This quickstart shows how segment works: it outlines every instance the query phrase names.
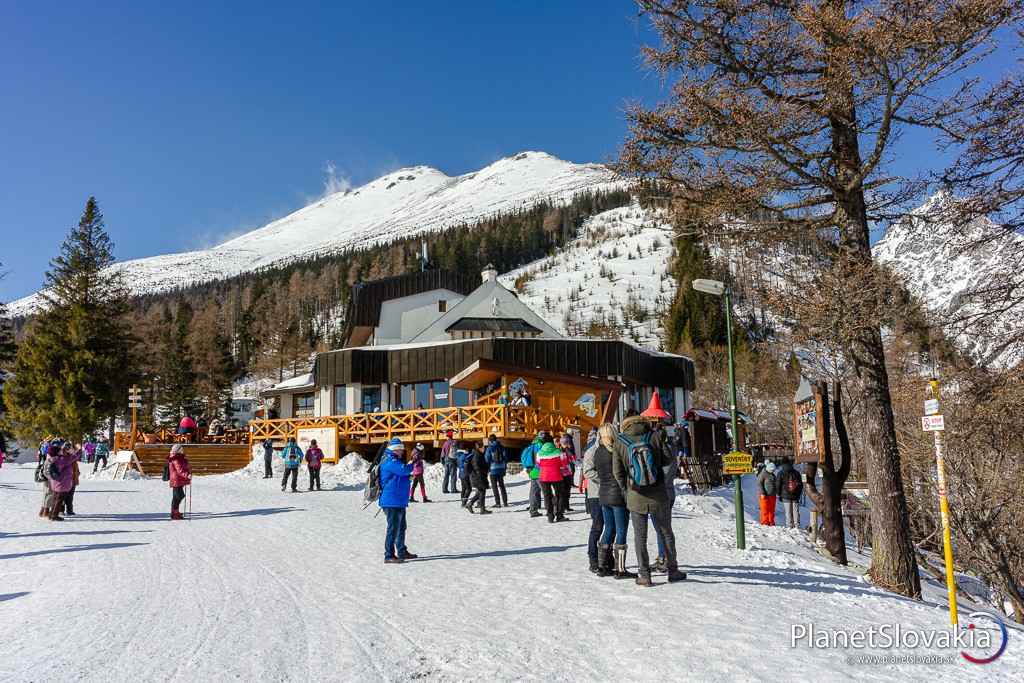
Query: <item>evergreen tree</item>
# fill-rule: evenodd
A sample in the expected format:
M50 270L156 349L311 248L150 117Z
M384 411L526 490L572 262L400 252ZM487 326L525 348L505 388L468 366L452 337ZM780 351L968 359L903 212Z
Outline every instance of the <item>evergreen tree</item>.
M95 198L90 197L80 220L61 246L60 254L52 260L43 297L46 307L32 323L16 355L13 374L4 397L15 433L27 441L37 439L47 433L79 439L124 408L127 387L136 378L131 351L134 342L127 322L128 300L120 275L105 268L113 264L112 244L105 231L103 219Z
M164 322L163 351L160 367L158 401L169 414L162 416L177 421L185 414L194 411L197 392L192 352L189 342L189 335L193 312L191 306L186 302L180 302L175 317L171 317L169 310L165 312Z
M15 358L16 347L11 322L8 317L6 305L0 301L0 441L6 436L5 429L3 393L4 382Z
M672 269L673 276L679 285L674 299L665 315L666 348L672 351L699 349L709 345L725 346L727 338L726 323L721 299L698 292L690 285L695 278L721 279L721 275L712 265L709 253L698 236L680 234L675 238L676 254ZM733 331L738 332L738 324Z

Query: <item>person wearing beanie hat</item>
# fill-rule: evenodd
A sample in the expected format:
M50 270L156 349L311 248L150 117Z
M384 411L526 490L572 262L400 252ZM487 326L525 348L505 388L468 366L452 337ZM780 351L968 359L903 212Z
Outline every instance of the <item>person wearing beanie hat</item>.
M298 470L304 456L303 452L297 445L294 437L290 437L281 452L281 457L285 464L285 469L281 484L281 490L285 491L287 487L289 477L291 477L291 488L292 492L297 492L297 480Z
M776 478L774 474L776 467L773 461L767 461L763 469L757 479L760 503L760 524L768 526L775 526L775 512L778 488Z
M386 448L380 467L380 475L381 491L378 504L385 514L387 522L384 558L385 564L399 564L408 559L415 559L417 556L408 551L406 544L408 495L413 465L405 462L404 456L405 450L404 444L397 437L391 439Z
M190 465L185 455L184 448L181 444L175 444L170 450L168 457L168 475L169 485L172 489L171 509L170 518L174 520L180 520L184 518L179 510L180 504L185 499L184 487L190 484L192 474Z
M460 485L462 507L465 507L470 496L472 487L470 471L471 467L470 461L472 457L472 445L468 442L460 442L455 447L455 459Z
M540 470L536 463L536 456L546 439L547 433L542 430L537 435L534 441L521 451L520 462L530 481L529 498L529 513L531 518L541 516L540 509L542 496L539 475Z
M486 494L488 486L488 480L489 466L483 451L478 445L472 444L470 448L470 455L464 467L474 490L473 496L466 501L466 508L474 515L474 506L478 506L480 515L492 514L486 507Z
M504 447L498 440L495 434L489 434L485 454L485 458L489 466L489 475L491 487L495 502L495 507L508 507L507 491L504 480L507 469L507 455Z
M456 483L458 476L458 468L456 456L457 444L454 438L453 430L446 430L446 439L441 449L441 459L444 469L442 488L442 493L458 493L459 491Z
M412 480L409 495L409 502L416 502L414 493L418 482L420 487L422 500L425 503L431 502L426 493L424 478L424 461L423 459L425 448L422 443L417 443L413 450L411 455L412 473Z
M537 453L536 458L540 484L543 492L548 522L565 521L563 499L562 452L553 442L545 441Z

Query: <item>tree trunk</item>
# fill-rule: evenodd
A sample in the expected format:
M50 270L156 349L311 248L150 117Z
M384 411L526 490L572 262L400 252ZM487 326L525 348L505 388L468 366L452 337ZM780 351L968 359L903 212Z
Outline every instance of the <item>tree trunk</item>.
M901 475L900 460L880 326L875 324L865 327L844 343L846 353L862 382L864 405L870 432L865 457L871 504L872 540L872 559L869 575L878 586L918 599L921 592L909 521L909 512ZM840 257L853 273L868 273L873 265L863 184L859 179L862 166L856 127L856 113L849 75L845 73L845 58L841 49L835 52L829 76L832 107L830 114L831 139L836 178L835 196L839 239ZM849 286L858 287L862 284L854 280Z
M848 477L850 465L850 455L849 444L842 415L840 382L836 382L834 407L836 426L841 445L842 463L836 470L829 436L831 432L828 411L828 388L823 384L818 387L823 399L825 422L822 465L823 485L822 491L818 491L815 482L818 465L814 462L807 465L807 486L810 497L823 515L823 534L826 548L836 563L843 565L848 564L846 549L844 523L842 512L842 490Z

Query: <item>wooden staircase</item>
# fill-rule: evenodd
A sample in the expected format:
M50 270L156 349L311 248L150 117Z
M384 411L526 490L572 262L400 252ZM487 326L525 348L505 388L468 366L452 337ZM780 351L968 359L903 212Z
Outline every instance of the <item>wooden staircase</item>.
M251 460L251 452L249 444L181 444L192 469L193 474L198 476L228 473L245 467ZM134 449L146 476L161 476L165 464L172 444L140 444Z

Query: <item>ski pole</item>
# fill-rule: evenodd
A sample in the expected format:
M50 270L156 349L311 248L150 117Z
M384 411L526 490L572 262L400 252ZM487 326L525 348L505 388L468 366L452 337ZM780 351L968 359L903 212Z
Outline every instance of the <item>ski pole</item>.
M192 505L192 488L191 482L188 487L188 520L191 521Z

